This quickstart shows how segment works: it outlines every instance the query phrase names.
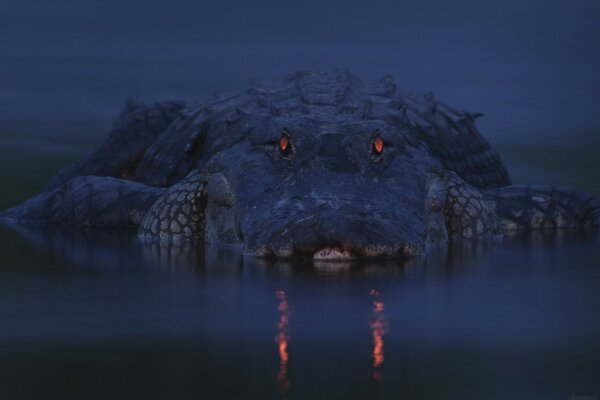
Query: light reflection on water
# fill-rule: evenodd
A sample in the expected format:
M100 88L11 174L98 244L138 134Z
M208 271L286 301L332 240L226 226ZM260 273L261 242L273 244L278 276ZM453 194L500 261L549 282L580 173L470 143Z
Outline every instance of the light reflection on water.
M381 383L383 381L382 370L384 359L384 343L383 336L385 335L387 327L387 321L384 312L384 303L382 299L382 294L374 289L372 289L370 294L373 298L373 319L370 325L372 330L373 344L373 379L376 381Z
M280 316L280 318L277 324L278 334L276 340L278 346L279 362L279 369L277 375L277 380L283 392L286 394L290 391L290 380L288 374L288 362L289 360L288 345L290 338L288 324L289 326L290 310L285 291L279 289L276 293L278 300L278 309Z
M277 323L278 334L275 336L279 360L279 368L277 374L277 381L284 398L288 398L291 392L291 379L289 373L289 361L290 357L288 348L290 340L290 322L291 310L285 290L278 290L275 292L277 300L277 309L279 313L279 319ZM383 382L382 368L385 359L384 352L384 338L388 325L384 310L385 306L382 298L382 294L373 288L368 294L373 298L372 319L369 325L371 329L373 342L372 357L373 380L379 384Z

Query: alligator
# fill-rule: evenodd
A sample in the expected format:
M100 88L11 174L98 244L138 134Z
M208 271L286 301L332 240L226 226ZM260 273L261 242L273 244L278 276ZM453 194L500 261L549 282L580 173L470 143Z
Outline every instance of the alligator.
M474 126L479 114L459 111L435 99L433 94L416 95L399 90L390 75L376 80L362 80L342 68L327 73L298 72L278 80L251 83L245 90L216 95L206 102L191 104L171 101L147 105L130 103L117 119L105 142L84 158L68 166L52 179L43 192L0 214L2 220L30 224L75 225L89 227L136 227L139 240L175 243L213 243L240 248L245 255L280 258L343 259L370 257L392 258L423 255L439 244L484 237L496 237L523 230L559 230L596 231L600 225L600 203L588 193L564 187L533 185L512 185L501 158Z

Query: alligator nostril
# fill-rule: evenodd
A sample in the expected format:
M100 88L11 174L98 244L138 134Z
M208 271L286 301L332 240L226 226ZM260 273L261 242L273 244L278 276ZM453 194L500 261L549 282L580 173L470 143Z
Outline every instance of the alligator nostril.
M313 256L313 260L346 260L354 257L346 250L342 250L335 248L324 248L315 252Z

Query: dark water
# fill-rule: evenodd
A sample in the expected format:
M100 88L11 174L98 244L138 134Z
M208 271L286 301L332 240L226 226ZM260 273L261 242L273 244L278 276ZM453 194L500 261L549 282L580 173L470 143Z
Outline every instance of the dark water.
M128 234L19 228L18 233L2 227L0 241L3 258L0 273L0 398L362 398L496 398L565 399L572 395L600 395L600 322L597 315L600 302L600 248L596 237L536 234L453 246L425 258L398 263L296 265L247 259L232 251L213 249L179 249L139 244Z

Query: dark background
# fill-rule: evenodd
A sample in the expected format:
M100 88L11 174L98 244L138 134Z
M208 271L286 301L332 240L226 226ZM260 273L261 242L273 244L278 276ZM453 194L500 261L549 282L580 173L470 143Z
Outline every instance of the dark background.
M477 123L484 134L500 150L516 181L540 179L539 169L544 169L543 183L560 182L600 193L597 185L581 176L600 168L595 156L598 149L600 82L600 3L594 0L580 1L397 1L393 2L333 1L218 1L125 2L116 0L94 1L33 1L5 2L0 13L0 149L2 156L0 183L15 188L0 201L0 209L13 204L38 191L57 170L101 141L128 96L147 102L169 99L200 101L218 91L242 88L249 80L277 78L299 69L328 70L342 65L363 78L393 74L400 88L420 93L431 89L439 99L457 108L487 114Z
M157 1L129 2L112 0L98 1L32 1L6 2L0 14L0 88L1 129L3 134L51 135L57 133L87 135L105 133L126 96L138 96L144 100L179 99L198 101L217 91L240 88L253 78L275 78L299 69L325 70L344 65L359 76L372 77L393 73L400 87L417 92L431 90L441 99L457 107L487 113L480 126L492 141L552 140L560 144L596 134L600 125L597 109L600 98L600 4L596 1L412 1L378 2L348 1L270 1L248 2Z

